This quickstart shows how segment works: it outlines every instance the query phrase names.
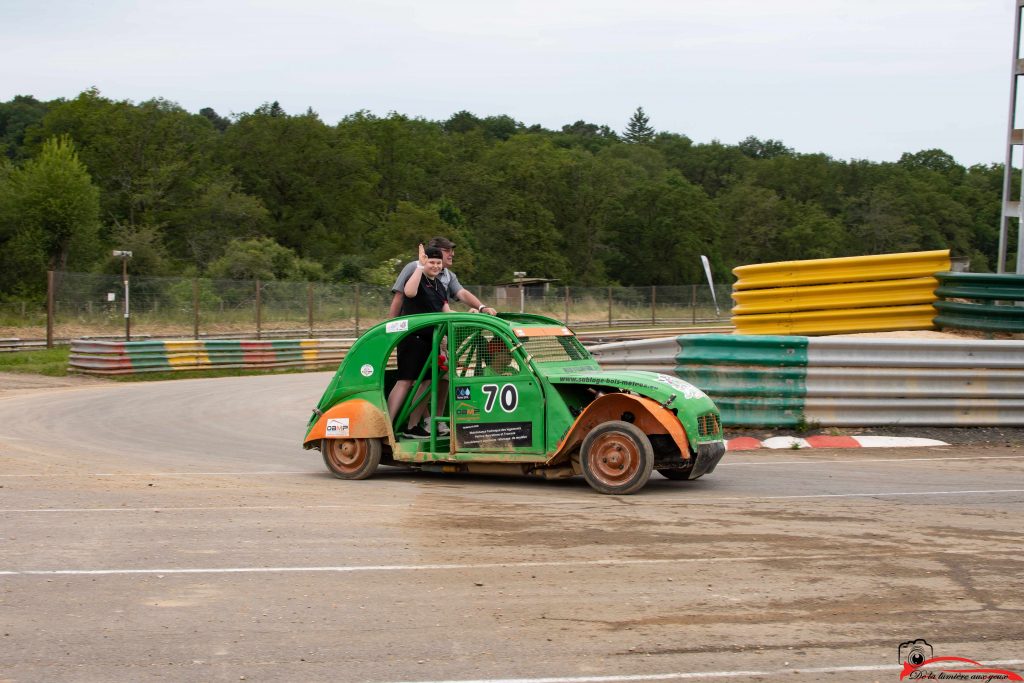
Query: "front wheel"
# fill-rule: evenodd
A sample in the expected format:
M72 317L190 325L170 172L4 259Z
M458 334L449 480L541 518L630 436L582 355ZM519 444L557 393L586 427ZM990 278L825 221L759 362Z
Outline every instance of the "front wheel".
M375 438L369 439L323 439L321 443L321 450L326 465L335 477L353 480L369 478L376 470L381 460L382 448L380 440Z
M647 482L653 470L654 452L649 439L641 430L632 424L620 421L610 421L597 426L585 438L581 447L581 464L584 476L589 485L600 493L619 495L631 494L641 489Z

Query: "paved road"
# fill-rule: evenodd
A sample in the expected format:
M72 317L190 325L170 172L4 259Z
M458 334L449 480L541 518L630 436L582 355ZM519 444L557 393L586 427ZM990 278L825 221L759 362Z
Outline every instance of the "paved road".
M288 680L345 681L543 680L557 682L716 679L898 681L897 646L924 637L940 656L961 656L1024 670L1024 561L1020 533L1024 508L1024 445L731 453L713 475L695 482L672 482L656 477L635 497L600 497L580 479L560 482L384 471L366 482L342 482L329 476L315 453L300 450L304 423L329 373L130 384L26 387L0 393L0 681Z

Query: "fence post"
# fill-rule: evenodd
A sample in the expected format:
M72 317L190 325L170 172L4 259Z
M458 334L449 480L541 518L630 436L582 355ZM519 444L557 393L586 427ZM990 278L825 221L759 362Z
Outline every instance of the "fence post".
M610 329L612 326L612 288L610 285L608 288L608 325Z
M565 325L568 326L570 317L570 293L569 286L565 286L565 313L564 317Z
M313 287L312 283L307 283L307 299L308 321L309 337L313 339L313 327L314 323L313 304Z
M692 288L691 300L692 318L692 324L695 325L697 320L696 311L696 303L697 285L695 284L691 286Z
M53 329L54 307L55 294L54 291L54 272L51 270L47 270L47 314L46 337L46 344L47 348L53 348Z
M656 286L652 284L651 289L651 323L653 327L656 323Z
M355 303L355 336L358 337L360 333L360 284L356 282L354 295Z
M193 336L197 340L199 336L199 290L198 279L193 278Z
M261 296L261 287L260 280L256 278L255 282L256 292L255 290L256 298L255 306L256 308L256 336L257 340L261 339L261 309L262 305Z

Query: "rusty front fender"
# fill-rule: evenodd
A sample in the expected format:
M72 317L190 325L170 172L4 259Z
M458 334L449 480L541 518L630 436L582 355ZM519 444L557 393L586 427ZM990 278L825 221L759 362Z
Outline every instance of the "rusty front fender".
M590 430L602 423L615 420L623 420L625 412L633 415L632 423L646 434L667 434L673 439L684 459L690 459L690 447L685 430L674 414L652 399L630 394L615 393L602 396L589 404L577 418L557 447L549 462L555 461L574 450L584 439Z

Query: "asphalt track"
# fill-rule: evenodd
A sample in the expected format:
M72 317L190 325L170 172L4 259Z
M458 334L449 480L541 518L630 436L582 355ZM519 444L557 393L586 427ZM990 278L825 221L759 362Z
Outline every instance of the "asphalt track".
M898 644L924 638L939 656L958 656L1013 670L1024 669L1024 524L1024 445L754 452L729 453L716 473L695 482L671 482L657 476L636 496L611 497L594 494L581 479L553 482L498 477L416 474L390 469L365 482L342 482L329 476L316 453L300 449L303 426L330 374L319 373L150 383L28 388L0 393L0 681L519 681L559 683L720 679L898 681Z

